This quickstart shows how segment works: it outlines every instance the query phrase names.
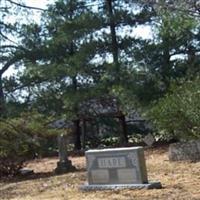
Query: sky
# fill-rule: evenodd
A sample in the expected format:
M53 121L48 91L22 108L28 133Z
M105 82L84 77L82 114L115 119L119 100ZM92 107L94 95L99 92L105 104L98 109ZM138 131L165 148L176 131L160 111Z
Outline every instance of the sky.
M145 39L149 39L152 38L152 31L150 26L141 26L137 28L131 33L137 37L141 37ZM56 0L24 0L25 4L28 6L30 6L40 8L46 8L48 4L49 4L55 1ZM16 74L16 70L13 69L15 68L10 67L6 72L5 74L4 72L4 77L9 76ZM40 13L39 11L35 11L34 14L33 19L37 22L39 22L40 18ZM126 34L125 32L124 34Z
M45 8L47 4L53 2L52 0L25 0L24 3L25 1L26 5L35 7L44 8Z
M151 28L147 26L145 27L143 26L142 28L142 26L137 28L136 29L133 33L134 34L138 37L142 37L146 39L152 38L152 33ZM54 0L25 0L24 3L25 1L26 5L42 8L46 8L47 4L54 2ZM35 18L38 18L39 21L39 16L36 17L35 15Z

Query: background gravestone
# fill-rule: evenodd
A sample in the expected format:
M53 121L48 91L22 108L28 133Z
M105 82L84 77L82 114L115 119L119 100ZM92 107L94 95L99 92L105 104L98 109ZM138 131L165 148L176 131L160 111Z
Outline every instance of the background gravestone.
M59 161L57 163L57 168L55 170L56 173L59 174L64 173L75 170L75 169L74 165L73 167L71 162L68 158L67 149L67 144L68 144L67 140L68 138L66 134L63 134L58 136L58 140L59 156Z
M182 161L186 160L195 161L200 161L200 140L195 140L197 141L182 142L178 143L174 143L169 146L169 160L174 161Z
M155 141L155 139L152 134L149 133L149 134L145 136L143 140L148 146L152 146Z

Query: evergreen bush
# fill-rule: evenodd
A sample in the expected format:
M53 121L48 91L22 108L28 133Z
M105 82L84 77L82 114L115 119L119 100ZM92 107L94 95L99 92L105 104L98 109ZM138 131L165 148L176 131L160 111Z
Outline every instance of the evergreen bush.
M179 83L179 86L172 85L172 90L157 102L153 106L149 113L150 118L152 119L156 127L159 131L158 137L164 139L170 139L175 138L179 140L181 139L186 140L198 138L200 137L200 83L200 79L198 76L196 79Z

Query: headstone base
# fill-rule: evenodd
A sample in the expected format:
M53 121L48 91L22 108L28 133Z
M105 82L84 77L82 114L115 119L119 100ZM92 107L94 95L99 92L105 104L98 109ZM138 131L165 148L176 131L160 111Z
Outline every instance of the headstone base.
M26 176L35 174L33 173L35 172L31 169L25 168L23 168L19 170L20 174Z
M161 183L159 182L149 182L151 183L141 184L125 184L109 185L90 185L86 184L82 186L80 186L80 190L86 191L99 190L111 190L128 189L161 189L162 187Z
M64 161L60 162L62 161L57 162L57 166L55 170L56 175L57 174L61 174L69 172L75 171L76 169L72 164L70 160L65 160L67 161Z

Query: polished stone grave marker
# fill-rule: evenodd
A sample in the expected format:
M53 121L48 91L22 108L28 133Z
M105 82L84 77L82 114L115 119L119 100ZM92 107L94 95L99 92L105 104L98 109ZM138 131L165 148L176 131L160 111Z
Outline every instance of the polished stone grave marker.
M92 150L86 151L87 172L88 176L88 183L80 188L86 190L110 189L131 188L161 188L160 182L148 182L146 167L144 156L144 152L142 147L133 147L129 148L117 148L98 150Z

